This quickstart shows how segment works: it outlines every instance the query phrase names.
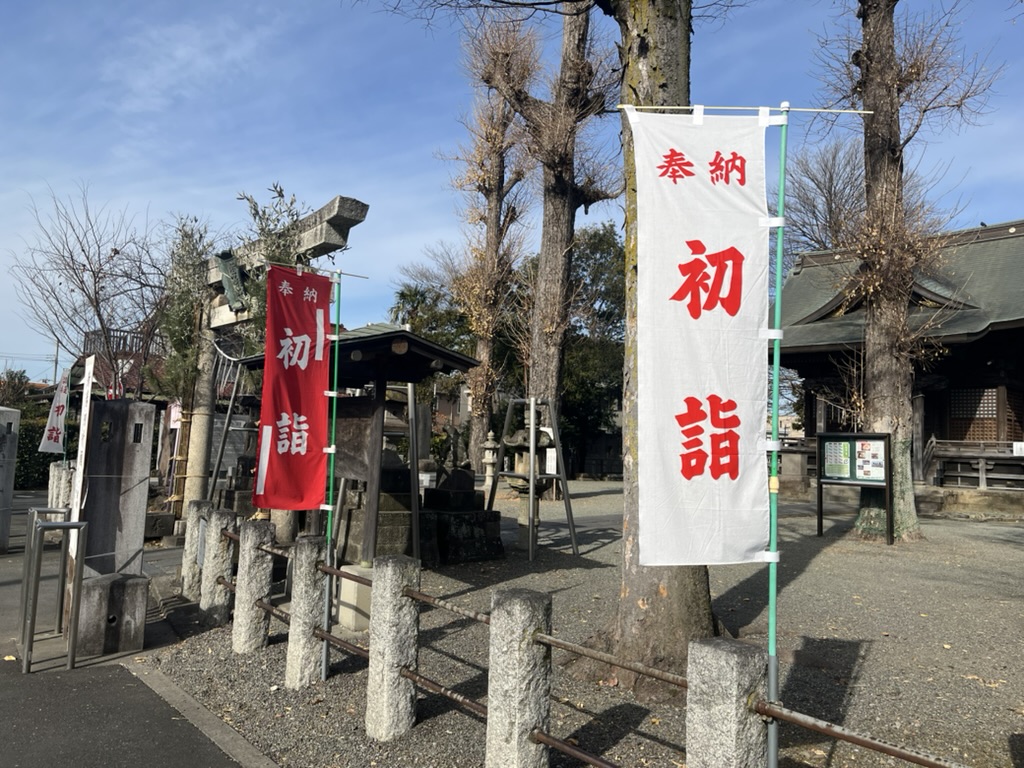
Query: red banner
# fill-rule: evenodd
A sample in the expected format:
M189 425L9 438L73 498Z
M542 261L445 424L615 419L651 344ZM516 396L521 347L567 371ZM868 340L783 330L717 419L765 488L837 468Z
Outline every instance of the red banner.
M329 388L329 345L327 337L331 292L330 278L308 272L271 265L267 279L267 326L257 465L253 501L256 507L292 510L317 509L324 501L325 495L328 410L326 392Z

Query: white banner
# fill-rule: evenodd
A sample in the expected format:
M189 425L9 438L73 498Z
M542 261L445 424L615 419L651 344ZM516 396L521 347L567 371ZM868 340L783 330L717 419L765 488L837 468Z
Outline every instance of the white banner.
M627 107L635 147L638 218L638 432L639 562L643 565L723 564L764 561L769 531L768 475L764 440L767 417L767 346L761 330L766 327L768 302L768 233L765 195L764 122L757 117L639 113Z
M65 450L65 424L68 399L70 369L65 369L61 378L57 383L46 427L42 436L38 451L63 454Z
M71 499L71 510L70 521L79 522L88 489L85 475L89 428L91 417L91 404L95 365L95 354L86 358L82 384L82 404L80 413L79 437ZM77 557L78 551L79 531L74 529L71 533L69 551L72 557Z

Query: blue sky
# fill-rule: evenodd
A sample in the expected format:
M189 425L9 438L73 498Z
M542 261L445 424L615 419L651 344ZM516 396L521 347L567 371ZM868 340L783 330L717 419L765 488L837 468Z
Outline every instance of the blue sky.
M458 27L438 19L432 27L382 12L373 1L315 0L293 3L246 0L154 2L38 0L6 8L0 37L0 367L24 368L35 380L53 376L53 344L25 324L8 265L34 236L32 201L45 213L51 192L65 199L87 184L91 204L131 210L138 220L154 223L178 212L202 216L226 234L246 228L246 209L235 197L243 191L267 201L266 188L275 181L312 209L340 193L369 204L367 220L352 231L349 250L337 258L336 266L371 279L345 281L341 319L349 328L385 319L399 265L423 259L426 248L459 240L458 195L449 188L455 168L446 160L467 139L461 120L471 109L472 90L462 69ZM965 207L956 223L965 226L1023 218L1024 110L1014 84L1021 82L1024 19L1008 0L978 0L963 17L964 45L1007 67L981 125L929 140L922 167L946 169L938 188ZM831 0L753 0L720 25L698 27L693 46L692 101L713 105L815 106L818 83L812 72L818 37L837 15ZM798 152L807 141L805 116L793 114L789 152ZM616 204L595 208L580 224L621 218ZM921 0L902 0L911 10L935 5ZM617 137L618 121L608 120L607 136Z

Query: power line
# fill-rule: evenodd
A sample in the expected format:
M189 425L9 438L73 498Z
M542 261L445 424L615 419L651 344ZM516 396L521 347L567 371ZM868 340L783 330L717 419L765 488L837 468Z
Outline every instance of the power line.
M0 351L0 359L7 360L30 361L37 362L54 361L55 355L51 354L24 354Z

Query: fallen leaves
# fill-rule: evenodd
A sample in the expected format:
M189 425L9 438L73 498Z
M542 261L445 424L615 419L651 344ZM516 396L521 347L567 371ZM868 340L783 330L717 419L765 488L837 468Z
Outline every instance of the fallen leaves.
M962 676L966 680L978 681L980 685L990 688L997 688L1001 685L1007 683L1007 680L997 679L987 680L977 675L971 674L967 674Z

